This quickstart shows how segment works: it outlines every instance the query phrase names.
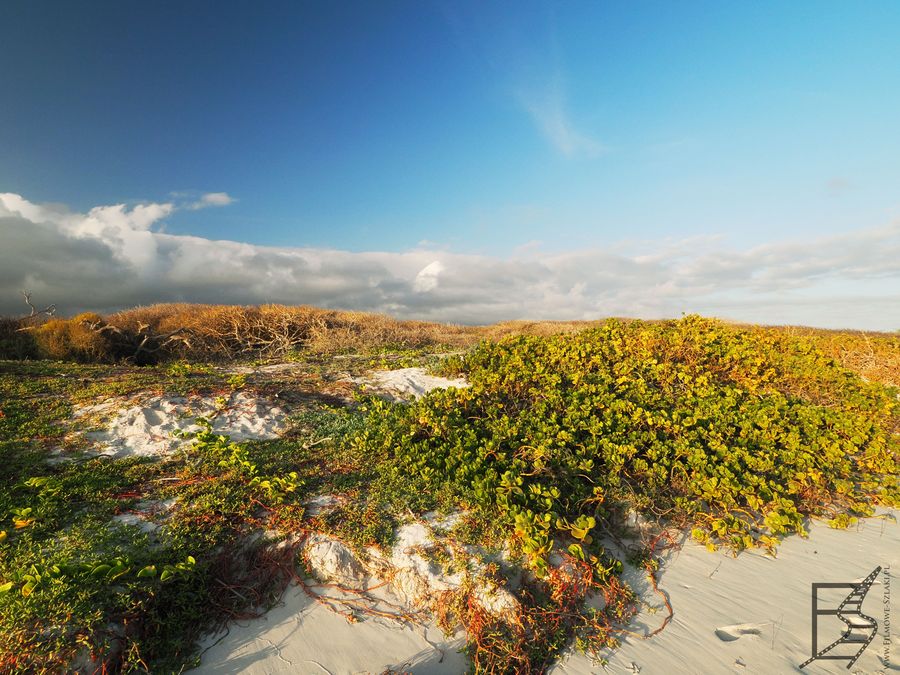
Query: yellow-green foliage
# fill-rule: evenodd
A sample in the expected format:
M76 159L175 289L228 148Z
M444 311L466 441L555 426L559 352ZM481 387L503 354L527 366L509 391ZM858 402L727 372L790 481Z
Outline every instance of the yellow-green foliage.
M52 319L42 326L19 332L21 326L28 326L29 319L0 319L0 358L44 358L105 361L131 359L141 364L181 360L208 362L261 357L291 358L299 352L315 354L402 352L413 350L467 349L481 340L497 341L521 335L545 337L576 332L598 326L599 322L508 321L486 326L464 326L417 321L401 321L379 314L330 310L306 306L263 305L259 306L207 305L180 303L137 307L102 317L105 324L116 327L97 337L84 328L82 318L94 322L101 318L93 313L70 319ZM900 334L834 331L797 327L745 327L740 328L761 337L766 335L806 341L825 355L869 380L896 386L900 384ZM137 359L133 358L142 341L145 346ZM34 344L39 334L41 346ZM174 340L164 337L174 333Z
M269 504L281 504L285 497L297 491L304 484L296 472L290 472L283 475L260 475L257 465L251 461L249 453L245 446L230 441L229 437L213 433L212 424L207 418L198 418L194 421L200 428L199 432L180 434L184 437L194 439L192 446L196 452L209 455L217 462L219 467L226 469L234 475L242 477L247 480L247 484L251 490L260 492Z
M446 368L467 375L472 388L435 393L408 407L374 402L366 431L355 443L373 456L388 455L385 474L414 477L424 494L450 490L459 498L508 523L510 538L539 572L546 572L548 555L560 542L573 545L570 551L593 562L601 579L610 572L596 537L601 521L615 528L615 514L629 506L694 529L695 537L712 546L723 544L738 549L755 545L772 548L778 535L802 531L806 515L869 514L874 503L898 503L897 402L891 390L866 382L818 350L812 341L775 332L738 328L693 316L678 321L655 323L611 321L580 334L505 339L497 343L482 343L473 353Z
M86 362L104 362L112 359L111 345L107 336L91 328L91 324L102 325L102 319L98 314L84 313L70 319L51 319L31 330L40 358Z

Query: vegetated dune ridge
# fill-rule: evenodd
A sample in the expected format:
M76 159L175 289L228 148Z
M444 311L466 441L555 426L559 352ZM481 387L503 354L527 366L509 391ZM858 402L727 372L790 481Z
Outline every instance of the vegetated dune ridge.
M153 363L177 359L212 361L246 358L280 358L299 350L324 354L433 347L468 348L483 339L495 340L516 335L548 335L578 331L599 323L588 321L508 321L486 326L465 326L417 321L400 321L381 314L328 310L313 307L273 305L245 306L180 304L161 304L121 311L110 315L82 314L67 320L43 315L0 318L0 358L46 358L98 363L133 357L143 339L148 338L137 360ZM779 332L811 341L819 350L868 379L900 386L900 333L841 331L792 326L752 326L733 324L750 330Z
M380 317L311 309L162 306L112 316L28 322L0 340L6 355L67 357L72 362L0 361L0 669L15 672L68 668L176 670L195 661L199 639L228 620L243 619L203 656L202 667L220 673L239 666L262 672L371 670L457 673L464 663L481 672L540 672L552 666L579 672L596 667L576 657L559 664L574 642L621 672L674 670L660 646L686 660L684 672L703 672L705 664L736 671L783 670L807 650L808 583L861 578L896 552L896 523L863 518L897 503L897 442L897 336L735 326L691 316L676 322L609 321L586 324L521 324L476 328L403 323ZM760 602L782 596L794 603L805 593L805 611L777 620ZM329 636L338 645L360 640L374 651L365 663L358 650L321 653ZM461 643L441 640L436 625L468 644L465 661L453 654ZM285 606L257 619L249 618L285 592ZM874 643L857 662L863 670L877 666ZM743 605L739 596L765 582L768 586ZM410 540L407 533L424 527L429 536ZM762 555L780 547L785 556L774 561ZM815 569L840 578L807 579Z

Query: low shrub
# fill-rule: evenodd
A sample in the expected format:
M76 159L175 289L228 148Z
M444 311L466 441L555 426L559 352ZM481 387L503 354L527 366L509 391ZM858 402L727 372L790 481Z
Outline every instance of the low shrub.
M114 360L115 354L109 335L91 328L102 324L102 317L93 313L84 313L70 319L52 318L28 331L33 337L40 358L73 361L85 363L100 363Z
M476 329L434 323L399 321L379 314L329 310L305 306L156 305L151 307L128 310L106 317L109 323L130 332L145 330L157 335L166 335L179 330L186 340L171 343L157 355L160 360L175 358L204 361L227 361L241 358L284 357L300 350L319 355L352 352L368 353L389 344L401 348L416 348L441 345L469 346L478 340Z
M861 379L818 350L811 340L773 331L744 329L692 316L677 321L656 323L608 321L594 330L547 337L522 336L483 343L469 355L445 362L447 374L465 374L472 387L435 392L408 407L373 400L366 428L353 442L362 454L387 458L379 468L384 480L406 485L410 493L419 495L422 509L437 506L437 495L446 495L489 520L504 524L512 550L523 555L538 578L552 578L551 553L561 551L591 565L597 586L606 587L621 569L601 545L601 534L621 529L623 515L629 508L669 525L691 529L693 537L712 548L775 547L779 536L803 532L806 517L823 515L838 525L871 513L875 504L898 504L898 404L893 391Z
M33 336L25 328L24 322L19 319L8 317L0 317L0 359L9 359L18 360L34 358L38 358L38 349Z
M508 321L486 326L463 326L420 321L401 321L380 314L283 305L241 306L174 303L132 308L101 317L90 312L71 319L34 317L24 319L0 318L0 359L44 358L106 362L126 360L140 365L171 361L217 362L261 358L291 358L299 353L316 356L350 353L370 354L385 351L469 349L481 340L497 341L516 336L549 337L562 334L572 334L600 325L595 321ZM900 336L894 334L835 331L798 327L733 326L755 334L806 341L826 356L868 379L895 386L900 385ZM634 320L619 320L624 326Z

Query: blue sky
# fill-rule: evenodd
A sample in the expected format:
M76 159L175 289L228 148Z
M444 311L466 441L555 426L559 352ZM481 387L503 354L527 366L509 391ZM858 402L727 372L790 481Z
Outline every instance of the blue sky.
M12 2L0 5L0 190L37 204L59 203L82 215L99 205L175 204L152 225L154 231L265 246L394 253L423 250L502 261L596 250L639 258L696 237L728 251L751 251L781 242L840 237L892 225L900 214L900 2L687 3L655 2L490 3L108 2ZM898 294L898 268L888 265L843 286L833 280L820 295ZM206 193L227 193L225 208L188 208Z

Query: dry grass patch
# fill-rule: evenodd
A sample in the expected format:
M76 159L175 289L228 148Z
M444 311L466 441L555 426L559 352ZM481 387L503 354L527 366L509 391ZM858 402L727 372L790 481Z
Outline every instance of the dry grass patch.
M451 325L413 321L399 321L383 315L360 312L327 310L306 306L291 307L280 305L245 306L209 305L154 305L120 312L109 317L108 322L135 331L145 325L157 333L164 334L182 328L189 341L172 349L172 357L218 361L253 356L280 357L302 349L319 354L328 354L376 350L380 348L412 349L440 345L455 347L467 346L478 340L474 329Z
M131 308L102 317L88 312L69 319L37 315L21 318L0 318L0 358L42 358L86 362L110 362L126 360L141 364L176 360L219 362L253 359L289 359L299 352L323 356L352 353L366 354L415 350L456 350L470 348L482 340L497 341L511 336L526 335L541 337L577 332L600 325L600 321L507 321L485 326L467 326L420 321L401 321L382 314L332 310L306 306L265 305L250 306L173 303ZM772 335L806 340L817 350L867 379L893 386L900 386L900 334L838 331L789 326L765 327L737 324L746 329Z
M869 381L879 382L891 386L900 386L900 333L870 333L854 331L830 331L805 328L791 328L786 330L795 335L807 337L824 353L833 358L846 368L857 373Z

